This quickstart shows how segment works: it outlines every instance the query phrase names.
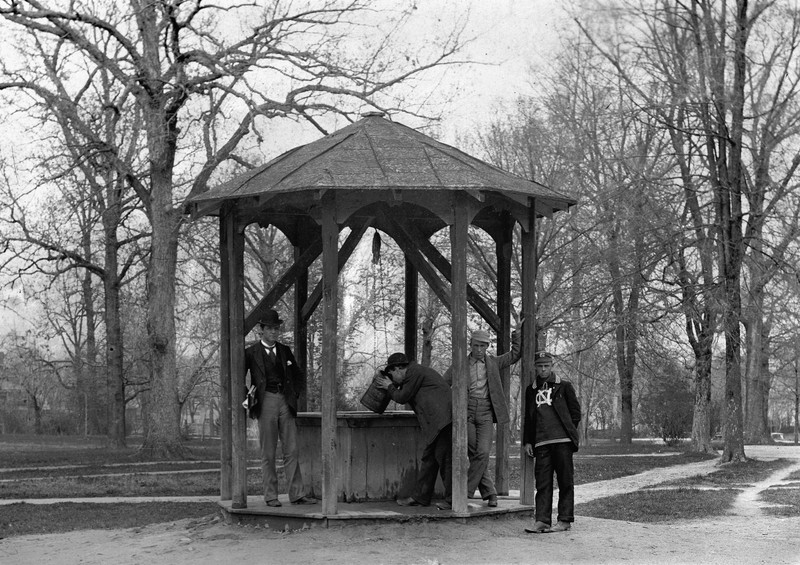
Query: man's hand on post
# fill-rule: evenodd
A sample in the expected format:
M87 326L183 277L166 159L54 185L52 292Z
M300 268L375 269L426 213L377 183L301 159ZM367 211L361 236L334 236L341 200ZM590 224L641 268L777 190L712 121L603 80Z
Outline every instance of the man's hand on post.
M512 328L512 331L516 332L520 331L525 320L525 316L516 314L517 313L511 312L514 319L514 324Z

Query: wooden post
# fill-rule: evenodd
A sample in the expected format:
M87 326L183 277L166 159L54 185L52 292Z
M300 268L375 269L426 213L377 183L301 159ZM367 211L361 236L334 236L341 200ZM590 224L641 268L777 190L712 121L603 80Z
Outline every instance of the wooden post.
M232 440L232 508L247 508L246 450L247 442L247 415L241 406L245 391L244 322L244 239L243 230L233 216L228 222L228 235L226 248L228 253L229 327L231 384Z
M498 237L495 241L496 245L497 269L497 311L500 322L500 330L497 337L497 355L503 354L510 350L511 304L511 266L514 222L509 213L505 211L502 215L502 226ZM509 495L509 473L508 462L510 431L510 423L497 424L495 448L495 485L499 495ZM505 367L500 373L506 404L511 408L510 395L510 367Z
M301 313L303 306L308 298L308 280L309 276L308 267L300 273L295 281L294 290L294 352L296 360L300 368L303 371L304 379L298 400L298 411L303 412L307 411L307 381L308 377L307 373L308 347L307 337L308 333L307 328L307 322L302 318ZM295 263L305 250L299 246L295 246L294 251Z
M418 313L418 271L406 257L405 264L405 303L404 334L405 354L409 359L419 361L417 358L417 335Z
M336 439L336 378L337 356L338 294L338 238L339 230L335 218L335 207L333 199L324 201L322 208L323 266L323 324L321 365L322 369L321 382L321 449L322 471L322 514L327 516L337 514Z
M521 406L520 438L523 434L525 408L525 390L535 377L534 358L538 336L536 336L536 314L535 291L537 268L536 246L537 242L535 215L535 201L531 199L527 224L522 226L521 246L522 250L522 313L526 319L524 331L527 335L522 341L521 375L520 379L522 408ZM521 488L520 503L524 505L533 505L535 501L535 481L533 460L525 454L524 445L520 445L521 474ZM532 340L529 332L533 332Z
M469 373L467 366L467 282L466 255L468 247L468 212L466 204L460 200L456 200L455 209L455 223L450 228L452 267L451 310L452 326L453 410L453 471L452 475L453 511L458 514L468 514L467 499L468 445L467 425Z
M220 260L220 403L219 407L220 417L220 500L224 501L231 500L232 449L231 394L230 339L229 312L229 300L230 266L227 247L233 227L233 215L230 211L230 205L225 205L220 216L219 248Z

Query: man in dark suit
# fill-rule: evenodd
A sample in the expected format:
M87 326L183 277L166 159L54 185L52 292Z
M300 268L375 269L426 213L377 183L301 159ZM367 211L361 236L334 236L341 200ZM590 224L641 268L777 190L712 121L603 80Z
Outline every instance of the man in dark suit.
M256 402L252 415L258 419L264 498L267 505L273 507L281 506L278 496L278 481L276 467L276 453L278 438L281 442L285 474L287 479L289 499L293 504L312 504L317 502L314 498L306 497L298 459L297 434L295 420L298 396L303 385L303 375L289 347L277 341L283 321L275 310L269 310L254 329L260 341L245 348L245 366L250 375L250 384L255 387Z
M508 392L503 389L500 371L518 361L520 357L520 330L525 318L519 318L512 331L512 350L498 356L486 354L491 340L488 332L479 329L471 334L467 368L469 373L467 425L469 466L467 483L468 497L473 498L476 488L489 507L498 506L497 490L488 470L495 423L502 425L511 422L506 397ZM448 384L453 385L452 367L446 371L444 378Z
M388 358L387 365L382 374L376 377L376 386L386 390L391 398L399 404L409 404L416 414L422 431L425 447L421 458L415 494L410 497L397 499L397 503L402 506L426 506L430 504L438 474L440 474L445 488L445 501L437 504L439 509L450 509L452 498L452 404L450 388L439 373L432 369L409 361L404 353L394 353Z

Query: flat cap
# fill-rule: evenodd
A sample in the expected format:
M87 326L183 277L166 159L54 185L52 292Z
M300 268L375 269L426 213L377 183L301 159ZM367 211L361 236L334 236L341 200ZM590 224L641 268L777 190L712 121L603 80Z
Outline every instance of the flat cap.
M491 338L488 332L481 330L475 330L471 335L471 342L480 342L488 344L491 343Z

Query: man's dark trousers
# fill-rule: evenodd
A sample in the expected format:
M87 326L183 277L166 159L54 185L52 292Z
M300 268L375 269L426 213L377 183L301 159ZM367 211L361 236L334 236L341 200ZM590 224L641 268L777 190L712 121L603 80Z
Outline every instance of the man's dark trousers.
M426 446L421 457L417 483L418 489L413 498L422 505L429 505L433 495L437 478L437 473L441 475L445 489L445 500L452 501L452 424L447 424L437 435L435 439Z
M550 525L552 521L553 475L555 471L559 487L558 510L557 520L564 522L574 522L574 485L573 444L568 442L543 445L534 448L535 464L534 468L536 485L535 504L536 520Z

